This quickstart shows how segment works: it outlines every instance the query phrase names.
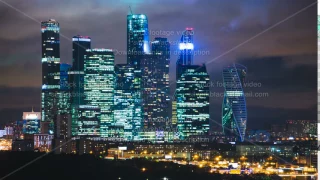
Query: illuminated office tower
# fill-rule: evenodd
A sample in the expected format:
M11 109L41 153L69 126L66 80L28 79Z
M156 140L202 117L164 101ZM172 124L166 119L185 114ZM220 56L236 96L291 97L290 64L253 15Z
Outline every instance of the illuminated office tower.
M78 117L78 130L77 135L81 137L99 137L100 135L100 127L101 111L99 107L98 106L84 105L80 105L78 111L79 112Z
M72 136L76 136L78 131L77 126L77 121L79 112L78 111L79 105L85 104L84 103L84 56L86 52L86 50L91 48L91 38L87 36L83 36L77 35L72 38L73 46L73 58L72 67L68 74L69 74L69 82L71 102L71 106L72 128Z
M135 105L134 96L137 94L133 91L134 81L134 69L131 65L125 64L117 64L115 67L115 80L114 103L114 118L115 126L120 127L122 126L124 131L124 138L128 140L133 140L141 126L141 121L135 122L133 121L134 115Z
M134 94L133 98L135 103L134 105L133 120L137 125L138 128L142 122L142 108L141 81L142 75L140 63L141 63L141 60L145 54L150 54L149 41L148 20L146 15L140 14L131 14L127 16L127 63L134 68L134 76L133 87L132 91ZM140 137L134 136L134 140L135 139Z
M157 37L152 43L152 54L147 54L141 59L142 81L142 92L143 116L144 128L160 128L162 129L168 125L169 117L169 101L170 103L169 94L169 75L170 53L170 45L166 38L161 38Z
M148 20L146 15L140 14L129 14L131 15L127 15L127 58L128 64L132 64L134 68L140 69L140 61L139 61L144 54L146 54L150 53L149 44L149 43Z
M193 58L194 50L193 37L194 33L193 28L186 28L181 37L179 45L179 55L177 63L177 66L176 76L178 79L181 75L183 71L182 69L178 67L178 66L185 65L193 65Z
M208 134L209 128L209 117L210 119L209 110L209 95L210 91L207 85L209 82L209 76L206 69L206 65L184 65L182 71L181 77L177 80L176 95L177 121L177 127L180 134L180 139L184 139L192 135L204 135Z
M100 127L100 131L101 137L108 137L108 127L114 123L113 113L114 95L114 54L112 50L108 49L87 49L84 58L84 75L84 104L89 105L98 106L101 110Z
M41 107L41 116L42 114L41 120L46 127L43 127L47 133L52 134L54 133L54 123L58 109L58 96L57 94L60 89L60 45L59 32L60 30L58 21L51 19L47 21L41 22L42 44L42 84Z
M234 135L238 136L240 141L244 141L247 121L247 111L245 98L243 88L243 83L245 79L247 68L242 65L238 64L234 64L224 68L223 71L223 81L225 90L224 95L222 107L222 118L223 132L227 135Z
M35 134L40 133L40 127L41 113L39 112L34 112L32 109L32 112L23 112L23 134Z
M68 64L61 64L60 67L60 90L58 94L58 112L57 117L55 123L55 130L54 137L57 138L63 138L61 139L71 138L71 101L69 79L69 74L68 74L71 68L72 67Z
M194 50L193 37L193 28L186 28L181 37L179 47L179 55L176 67L176 80L177 78L175 97L176 104L177 122L177 128L179 132L179 138L184 139L192 135L204 135L208 134L209 128L209 121L210 117L209 112L209 95L210 91L207 85L209 82L209 76L206 69L206 65L193 65L193 54Z

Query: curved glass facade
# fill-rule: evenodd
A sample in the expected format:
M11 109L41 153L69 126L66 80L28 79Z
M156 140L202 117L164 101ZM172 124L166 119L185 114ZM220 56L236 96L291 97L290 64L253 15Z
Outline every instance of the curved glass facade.
M247 113L246 102L243 89L243 83L245 79L247 68L242 65L238 64L234 64L224 68L223 71L223 77L224 89L225 87L222 109L222 119L223 131L225 135L235 135L239 136L240 141L244 141L245 134L247 121Z

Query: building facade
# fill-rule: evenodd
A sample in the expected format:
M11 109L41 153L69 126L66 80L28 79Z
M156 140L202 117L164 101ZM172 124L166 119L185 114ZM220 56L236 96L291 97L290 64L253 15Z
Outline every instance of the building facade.
M47 133L52 134L54 133L54 123L58 109L58 94L57 94L60 89L60 41L59 34L60 30L59 23L53 19L47 21L41 22L42 44L42 87L41 104L41 108L42 122L48 122L43 124L48 124Z
M79 112L78 111L79 105L83 105L84 103L84 56L86 52L86 50L91 48L91 38L87 36L85 36L77 35L72 38L73 45L73 55L72 53L73 58L72 67L68 74L69 75L69 79L68 86L70 89L71 110L72 126L72 135L76 137L78 131L77 126L78 122L78 116Z
M171 110L177 114L177 127L179 134L180 139L185 139L192 135L207 135L209 131L209 121L210 117L209 112L209 95L210 91L207 85L209 82L209 76L205 65L193 65L193 58L194 52L193 35L194 33L192 28L186 28L181 37L179 45L179 56L176 67L176 89L175 94L176 110Z
M181 75L177 82L176 93L177 124L177 127L180 134L180 139L184 139L192 135L207 135L209 132L209 121L210 117L209 110L209 96L210 92L208 84L209 84L209 76L206 69L206 65L181 65Z
M139 69L140 69L140 60L144 54L146 54L150 53L149 42L148 20L146 15L142 14L131 14L127 16L127 58L128 64L132 64L134 68Z
M99 137L100 135L100 125L101 113L101 109L97 106L84 105L80 105L78 111L79 112L78 119L78 130L77 135L80 137Z
M245 96L243 89L243 84L245 80L247 69L243 66L239 64L234 64L224 68L223 71L223 76L224 88L225 88L223 101L222 108L222 118L223 132L227 135L234 135L238 136L240 141L244 141L245 137L246 128L247 120L247 112Z
M159 128L163 128L167 126L169 122L169 105L170 101L169 94L169 75L170 53L170 45L166 38L161 38L157 37L152 43L152 54L147 54L141 59L142 81L142 94L143 118L144 128L147 129L153 127Z
M125 64L117 64L115 67L115 80L114 103L114 122L116 127L122 127L124 132L124 139L130 140L137 139L138 132L141 127L141 121L135 121L134 116L136 105L135 99L137 94L134 90L134 69L131 65Z
M33 112L23 112L23 134L35 134L40 133L40 129L41 113L39 112L35 112L31 111Z
M114 54L112 50L108 49L87 49L84 58L84 75L84 105L92 105L97 106L101 109L100 128L100 133L101 137L108 137L108 127L111 126L114 122L113 110L114 104Z
M61 64L60 67L60 90L58 94L58 112L54 127L54 137L57 138L71 138L71 95L70 90L71 88L69 84L69 72L71 68L72 67L68 64Z

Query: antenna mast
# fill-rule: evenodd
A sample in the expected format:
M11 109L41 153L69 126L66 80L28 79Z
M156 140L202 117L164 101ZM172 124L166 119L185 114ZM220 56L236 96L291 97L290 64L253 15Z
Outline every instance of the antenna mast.
M132 11L131 6L129 6L130 11L131 15L133 14Z

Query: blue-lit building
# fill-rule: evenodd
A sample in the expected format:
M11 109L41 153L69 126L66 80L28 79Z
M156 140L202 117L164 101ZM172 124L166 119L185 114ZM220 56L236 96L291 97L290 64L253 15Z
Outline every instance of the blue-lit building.
M127 15L127 58L128 64L130 64L134 66L132 67L139 69L140 67L140 60L143 55L146 54L150 53L149 42L148 20L146 15L142 14L129 14L131 15Z
M238 64L233 64L223 69L223 81L225 90L224 95L222 107L222 118L223 132L227 135L234 135L238 136L240 141L244 141L245 137L246 128L247 122L247 110L245 96L243 89L243 83L244 83L247 71L247 68L242 65Z
M108 49L87 49L84 58L84 105L88 105L97 106L101 109L100 122L100 133L101 137L107 137L110 135L108 131L108 127L112 125L114 122L113 110L114 106L114 84L115 86L114 77L114 54L112 50Z
M40 127L41 113L39 112L33 112L33 109L32 112L23 112L23 131L22 129L23 134L36 134L40 133Z
M193 65L193 55L194 50L193 37L193 28L187 28L182 35L179 46L179 50L180 52L176 67L176 87L174 103L173 112L176 112L177 123L177 127L179 134L179 139L185 139L190 136L197 135L207 135L209 131L209 121L210 117L209 110L209 98L210 90L208 85L210 80L207 70L205 65Z
M193 65L194 46L193 42L193 38L194 32L192 28L186 28L181 37L179 45L179 55L177 63L177 67L176 76L178 78L180 77L183 71L180 67L182 65Z
M47 21L41 22L42 46L42 83L41 106L41 116L42 114L41 120L45 126L49 126L44 128L47 132L44 133L54 134L54 123L58 109L58 93L60 89L60 41L59 34L60 30L59 23L53 19Z

